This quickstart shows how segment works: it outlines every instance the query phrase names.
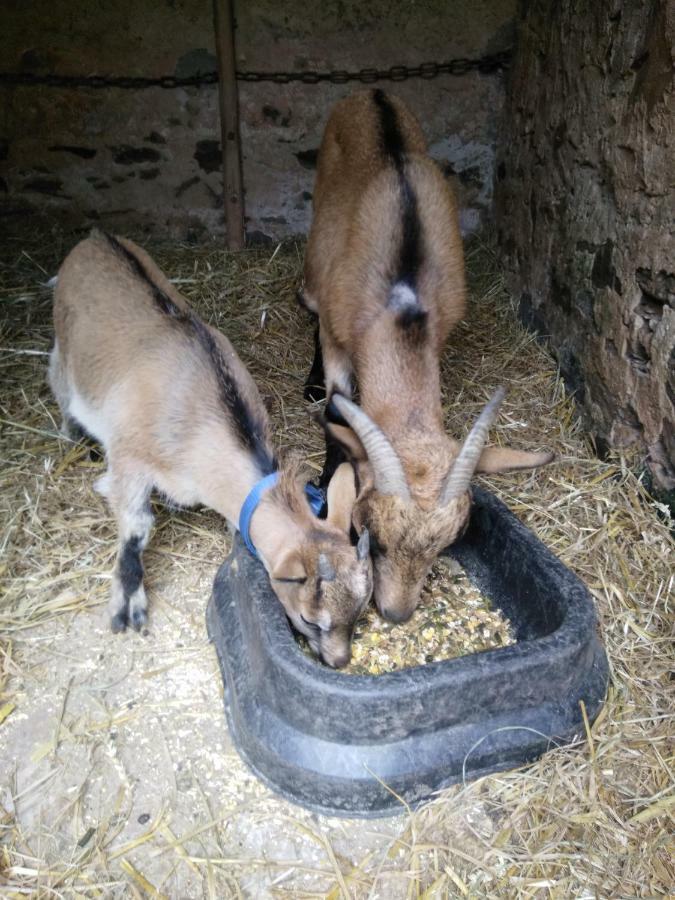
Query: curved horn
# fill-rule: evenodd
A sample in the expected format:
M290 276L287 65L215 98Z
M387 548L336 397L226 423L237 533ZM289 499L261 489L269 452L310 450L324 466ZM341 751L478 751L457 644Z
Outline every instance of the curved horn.
M331 398L338 411L357 435L364 447L373 470L375 487L381 494L394 495L406 501L410 501L410 493L401 463L390 442L382 431L361 408L340 394L334 393Z
M466 439L448 475L443 489L441 493L440 505L444 506L452 499L460 496L467 491L472 477L480 459L489 431L496 418L501 404L507 391L499 386L483 409Z
M324 552L320 552L318 559L318 576L321 580L329 582L335 580L336 576L335 570L328 556Z

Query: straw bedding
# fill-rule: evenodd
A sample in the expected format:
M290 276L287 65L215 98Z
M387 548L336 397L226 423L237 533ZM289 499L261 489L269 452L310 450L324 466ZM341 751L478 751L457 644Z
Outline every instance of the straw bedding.
M472 312L450 341L442 367L447 428L460 437L495 385L505 383L510 391L491 439L525 448L552 447L559 462L543 471L486 479L486 483L587 583L596 600L612 672L605 709L571 747L554 749L535 765L447 790L421 809L384 822L342 822L311 815L275 798L249 774L229 744L223 721L218 670L204 633L203 614L211 580L229 545L223 524L208 510L173 512L158 506L157 526L146 557L151 619L149 636L109 636L104 609L115 545L113 523L91 484L103 465L89 447L57 438L55 407L44 380L50 339L50 291L41 287L74 242L74 237L46 227L5 238L1 249L0 398L0 630L0 883L3 896L331 897L652 897L668 895L675 881L673 867L673 547L667 514L644 491L635 461L623 454L600 462L589 450L551 358L516 322L490 247L476 243L468 249ZM204 317L225 330L252 370L268 402L281 448L302 448L310 470L321 468L321 438L300 392L311 353L310 327L294 299L303 249L294 245L228 256L217 245L190 247L174 244L145 244Z

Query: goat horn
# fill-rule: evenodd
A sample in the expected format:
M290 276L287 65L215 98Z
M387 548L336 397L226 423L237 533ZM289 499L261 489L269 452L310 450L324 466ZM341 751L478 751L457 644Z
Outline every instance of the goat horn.
M397 455L388 439L383 432L360 407L342 395L335 393L331 399L340 413L359 438L366 452L373 470L375 487L380 493L397 496L406 501L410 501L410 494L403 468Z
M362 561L368 558L370 550L370 542L368 529L364 528L357 544L357 557L358 561Z
M440 505L445 506L450 500L458 497L467 491L472 477L480 459L489 431L496 418L506 393L504 387L499 387L483 409L466 439L447 477L441 496Z
M329 582L335 580L336 576L335 570L327 554L320 552L318 559L318 576L321 580Z

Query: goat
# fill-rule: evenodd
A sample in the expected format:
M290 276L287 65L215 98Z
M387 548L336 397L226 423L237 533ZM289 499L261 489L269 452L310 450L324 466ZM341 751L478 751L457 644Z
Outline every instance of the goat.
M54 294L55 343L50 359L49 380L62 414L66 433L75 424L104 445L108 467L96 487L107 498L116 517L120 541L112 583L109 610L113 632L142 628L147 621L147 602L143 582L142 553L147 544L153 520L149 501L153 488L179 506L205 505L214 509L236 529L244 503L255 489L261 496L250 521L250 537L289 619L326 663L337 668L349 662L352 628L373 593L368 531L364 530L355 547L350 543L351 511L356 495L353 469L348 464L337 470L328 488L326 520L313 516L299 479L298 465L278 462L272 445L270 422L256 385L225 335L201 321L144 250L130 241L95 230L72 250L60 268Z
M338 102L329 118L319 152L312 224L308 240L300 300L318 319L315 360L306 386L307 399L320 399L325 370L327 453L324 475L329 475L345 450L358 468L359 493L354 509L354 524L369 529L374 565L376 603L382 615L394 621L405 621L415 610L426 574L437 554L456 539L466 525L470 506L469 483L474 472L494 472L540 466L553 460L552 454L482 447L501 400L501 392L489 404L463 448L445 433L441 406L440 357L449 332L465 313L465 284L462 247L454 196L437 165L428 157L421 127L402 101L379 90L360 92ZM358 384L361 406L352 402L352 375Z

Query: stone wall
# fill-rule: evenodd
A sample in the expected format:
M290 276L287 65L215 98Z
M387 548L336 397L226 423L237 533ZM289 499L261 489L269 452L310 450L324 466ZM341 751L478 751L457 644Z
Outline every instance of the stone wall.
M213 87L141 91L0 87L0 211L10 216L37 209L81 220L99 220L109 228L145 227L185 237L224 231L217 89ZM317 4L290 0L235 0L237 66L249 70L355 69L417 63L501 51L510 45L516 0L482 0L460 5L438 0L370 0L328 0ZM72 74L189 75L216 69L210 0L112 0L108 3L77 3L72 0L4 0L0 70ZM330 106L355 86L239 84L248 235L275 238L308 230L316 153ZM503 102L502 76L469 75L399 83L394 89L413 106L423 123L433 153L457 179L465 230L476 229L491 204L497 121Z
M524 3L518 23L517 56L511 71L497 167L496 208L500 241L511 287L520 300L520 314L536 331L549 336L569 389L573 390L598 447L642 444L656 482L665 489L675 488L675 193L672 188L675 159L675 107L673 85L673 43L675 36L675 7L666 0L532 0Z

